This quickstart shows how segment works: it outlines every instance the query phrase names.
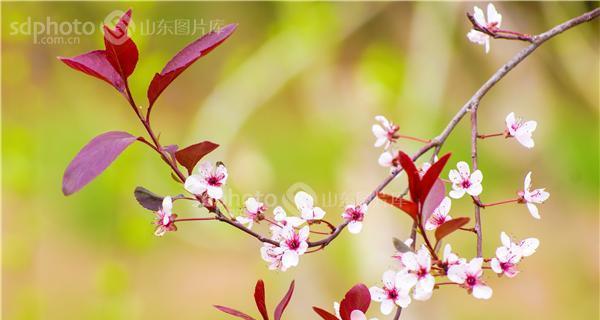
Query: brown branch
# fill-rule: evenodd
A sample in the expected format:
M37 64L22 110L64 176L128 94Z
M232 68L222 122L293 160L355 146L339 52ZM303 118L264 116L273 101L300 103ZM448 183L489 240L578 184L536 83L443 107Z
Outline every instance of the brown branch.
M505 64L498 69L476 92L458 111L440 134L418 150L412 157L413 161L416 160L432 148L435 148L434 155L438 153L449 135L469 111L476 112L479 104L482 99L490 89L502 79L515 67L546 41L559 34L578 25L592 20L596 18L600 15L600 7L560 24L541 34L531 37L531 44L517 53ZM278 245L278 243L247 228L236 221L230 220L217 210L217 220L224 222L231 225L252 236L262 242ZM368 205L375 199L376 195L384 189L403 169L398 168L391 172L366 198L363 203ZM312 242L308 242L309 247L326 246L337 237L349 222L344 221L335 228L330 236L320 240ZM172 162L166 161L182 179L183 175L178 170L176 166L173 168ZM415 239L415 234L416 226L413 225L411 238ZM157 144L159 143L153 136L153 141ZM147 122L143 121L146 127ZM152 132L150 128L149 133Z
M397 310L393 318L393 320L396 320L400 319L401 314L402 310L402 307L398 306L397 309Z
M534 42L533 38L529 35L516 32L508 30L504 30L493 27L488 28L488 27L480 25L474 18L473 14L467 12L466 14L471 23L472 23L473 29L479 31L488 35L496 39L516 40L525 41L533 43Z
M477 148L478 136L477 115L478 105L476 105L472 108L471 115L471 150L472 170L475 171L478 169L478 159ZM480 198L476 197L476 203L474 204L474 208L475 224L474 228L477 236L477 243L476 247L477 253L477 257L482 257L482 229L480 211L480 207L478 204Z

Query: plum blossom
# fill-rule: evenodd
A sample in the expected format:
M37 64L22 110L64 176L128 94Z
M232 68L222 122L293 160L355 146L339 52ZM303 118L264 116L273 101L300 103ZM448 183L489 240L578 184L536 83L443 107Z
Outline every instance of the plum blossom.
M419 168L419 176L422 178L432 165L432 163L427 161L422 164L421 168ZM438 157L436 156L434 156L433 160L433 164L434 163L438 161Z
M252 228L254 222L258 222L262 218L261 216L267 209L262 202L258 202L255 198L251 197L245 201L245 210L246 216L240 216L236 217L237 221L242 224L247 225L248 229Z
M384 146L385 149L388 149L391 144L397 140L396 134L399 129L399 127L387 120L384 116L379 115L374 118L381 124L376 124L372 126L372 131L376 138L375 147L379 147Z
M350 315L350 320L367 320L367 318L365 314L360 310L353 310ZM372 318L369 320L377 320L377 318Z
M494 5L490 3L487 8L487 22L482 9L476 6L474 8L474 12L473 16L477 24L482 27L487 29L492 30L501 26L502 19L502 15L498 13ZM484 45L486 54L490 51L490 37L488 34L478 31L472 28L467 35L468 39L472 42L480 45Z
M222 198L223 194L222 186L225 184L228 176L226 167L222 164L218 164L213 170L213 166L208 162L203 162L198 168L198 174L193 174L188 177L185 182L185 189L191 193L198 195L200 195L206 192L210 198L218 200Z
M451 200L449 197L445 197L441 202L437 208L435 209L430 217L427 221L425 227L426 230L434 230L441 225L447 221L451 220L451 218L448 214L450 210L451 206Z
M325 215L325 211L319 207L314 207L314 201L312 196L307 193L303 191L298 191L295 196L295 203L297 207L301 214L301 217L305 220L318 220L323 219L324 215Z
M407 252L402 255L402 262L405 267L399 274L399 279L403 286L411 288L415 286L413 297L417 300L427 300L431 297L435 283L435 279L431 273L431 257L427 248L423 246L419 249L417 253Z
M483 282L481 278L483 274L482 266L483 262L483 258L473 258L470 262L457 264L450 267L447 274L449 280L459 284L464 287L477 299L488 299L492 297L493 290Z
M537 126L537 122L532 120L528 121L524 121L520 118L516 118L514 112L510 112L507 116L505 120L507 129L506 130L509 136L515 137L518 142L527 148L533 148L535 144L532 138L532 134L535 130Z
M380 311L385 315L389 315L392 311L395 305L405 308L410 304L411 300L408 292L410 288L403 285L400 280L399 274L392 270L388 270L382 275L383 287L381 288L374 286L369 289L372 301L381 302Z
M482 191L482 187L481 183L483 178L482 172L480 170L476 170L471 174L469 166L465 161L461 161L457 163L458 171L453 169L449 171L449 179L452 183L453 190L449 192L450 197L457 199L461 198L466 192L468 194L472 196L476 196L480 195Z
M392 257L392 258L397 259L400 263L401 268L403 268L405 267L403 263L402 265L402 257L406 252L410 252L408 251L403 252L397 251L396 252ZM409 238L402 242L408 247L411 247L413 240L412 238Z
M366 204L361 204L359 205L347 205L344 212L342 216L348 223L348 230L350 233L357 234L362 230L362 222L367 211L368 207Z
M279 206L274 209L273 214L274 212L274 218L277 224L271 225L270 229L272 233L272 239L276 241L280 241L280 234L284 227L288 226L294 228L299 228L306 221L298 217L288 217L285 211L282 207Z
M399 166L398 157L399 152L397 151L384 151L380 156L378 159L379 166L393 168Z
M452 249L450 244L446 244L444 248L442 262L442 268L447 271L451 266L462 264L466 263L466 260L463 258L459 258L456 254L452 252Z
M531 176L532 172L528 172L525 178L524 183L524 190L521 192L519 192L520 199L519 200L520 202L525 203L532 217L536 219L541 219L537 206L534 204L541 204L549 198L550 194L544 190L545 188L531 190Z
M167 232L172 231L176 231L177 227L175 226L174 222L178 215L172 213L173 202L172 201L172 197L168 196L163 198L161 209L156 212L156 219L154 223L156 227L154 234L157 236L163 236Z
M284 265L282 261L283 256L284 252L284 249L278 246L275 246L269 243L265 243L261 248L261 256L263 260L269 263L269 270L276 270L287 271L288 266Z
M293 266L297 266L299 260L299 256L304 254L307 250L308 246L307 240L309 235L309 227L305 226L299 230L295 230L292 226L286 226L281 230L280 237L281 235L280 247L284 250L282 258L282 263L285 268L288 268Z
M539 245L539 240L535 238L528 238L517 243L512 242L510 238L506 233L502 232L501 237L502 246L497 248L496 253L496 257L490 261L490 266L494 272L500 275L505 275L510 278L516 276L519 272L516 267L523 257L529 256L533 254Z

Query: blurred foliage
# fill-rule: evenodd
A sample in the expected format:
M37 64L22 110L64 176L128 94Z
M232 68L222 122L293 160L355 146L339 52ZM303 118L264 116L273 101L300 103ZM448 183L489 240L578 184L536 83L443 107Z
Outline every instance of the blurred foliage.
M222 319L210 305L222 304L253 311L252 288L257 278L264 278L269 289L268 304L272 306L294 278L298 287L287 314L289 319L313 319L311 305L330 307L357 281L375 285L386 268L393 266L391 237L408 237L409 222L405 216L378 202L370 208L363 232L357 236L344 234L323 252L303 257L300 266L285 273L269 272L259 256L259 243L222 224L180 224L180 231L158 239L152 235L152 214L137 206L132 192L139 184L163 195L182 192L160 160L141 144L126 151L99 179L77 194L65 199L60 190L63 170L74 155L91 138L110 129L144 133L124 101L106 84L68 69L55 59L102 47L100 32L79 36L79 44L35 44L31 35L11 33L11 23L54 21L92 21L98 26L110 12L127 7L110 2L78 3L3 3L2 8L2 146L3 156L2 315L7 319L167 319ZM231 189L235 195L257 193L275 195L280 205L289 187L302 182L324 197L344 195L349 201L360 200L388 173L378 166L370 128L376 114L386 114L408 135L433 137L491 73L525 44L493 40L490 55L465 39L469 26L463 14L473 6L468 3L246 3L132 2L135 23L191 19L240 23L239 29L228 41L181 76L159 99L153 119L164 143L187 144L210 138L223 146L208 159L228 163ZM597 21L568 32L545 44L490 92L482 102L480 130L493 133L503 129L505 115L511 111L539 122L535 148L529 152L511 140L491 139L481 143L481 167L485 174L484 196L491 201L507 198L520 189L527 170L533 170L534 186L546 187L553 196L541 207L542 221L533 221L523 206L509 206L484 210L485 255L492 255L503 230L520 237L538 236L542 244L537 254L525 263L517 279L488 279L496 295L491 301L477 301L457 290L439 290L428 303L415 302L403 314L403 319L499 319L598 319L599 70ZM506 28L535 34L596 6L598 3L552 3L498 3ZM142 57L130 83L139 103L144 102L146 84L171 56L199 35L140 35L132 32ZM464 122L456 130L443 150L454 152L450 164L469 157L469 126ZM449 237L459 254L474 255L473 238L467 233ZM337 222L344 203L321 200L331 220ZM452 215L472 212L467 200L453 202ZM201 214L186 204L176 205L177 212L185 216ZM403 177L389 187L388 192L403 190ZM401 141L404 150L416 150L418 143ZM380 317L375 306L370 315Z

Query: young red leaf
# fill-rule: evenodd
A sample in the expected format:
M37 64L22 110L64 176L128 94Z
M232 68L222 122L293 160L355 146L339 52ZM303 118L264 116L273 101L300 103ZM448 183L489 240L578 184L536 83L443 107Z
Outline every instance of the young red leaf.
M313 309L322 319L327 320L339 320L336 316L320 308L316 307L313 306Z
M199 143L189 146L181 150L175 152L175 156L177 161L188 170L188 174L191 174L198 161L202 159L206 155L216 149L219 145L209 141L204 141Z
M436 240L439 241L443 238L457 230L469 222L471 220L467 217L458 217L460 218L455 218L444 223L436 229L435 234Z
M242 319L249 320L257 320L244 313L234 309L227 307L218 305L214 305L215 308L223 312L234 316Z
M409 189L411 198L414 203L418 203L420 196L420 179L419 172L410 156L400 150L399 155L399 160L402 167L406 173L408 178Z
M66 57L58 57L63 63L72 68L102 80L110 84L123 94L125 94L125 84L118 73L107 59L106 54L104 50L96 50L81 55L70 58Z
M254 296L257 307L259 311L262 316L263 320L269 320L268 314L265 301L265 291L264 284L263 280L258 280L255 287Z
M343 320L351 320L351 315L352 311L357 310L361 310L364 314L368 310L371 300L369 289L363 284L357 284L348 291L343 299L340 304L340 315Z
M204 56L223 42L234 32L237 26L236 24L230 24L217 31L210 32L192 43L183 49L171 59L160 73L156 73L150 84L147 93L150 108L154 103L159 96L170 84L176 78L193 63L201 57Z
M112 131L100 135L91 140L86 146L84 146L68 166L64 174L62 190L65 195L69 195L79 190L91 181L108 167L117 157L121 153L138 138L126 132Z
M436 162L431 165L431 166L424 175L421 180L420 186L421 194L421 203L423 203L437 179L438 179L442 171L451 155L450 152L442 157Z
M433 213L433 212L439 205L445 196L445 186L443 181L439 179L436 179L427 196L424 201L421 209L422 217L422 223L425 224L426 222Z
M415 221L417 221L418 211L418 207L415 203L405 199L397 197L382 193L378 193L377 195L379 199L401 210L406 213Z
M294 289L295 285L295 281L292 281L288 290L284 297L282 299L277 306L274 313L274 320L280 320L285 309L290 301L293 294Z
M138 61L138 55L139 55L137 47L131 38L126 34L132 11L130 9L121 17L114 30L104 25L104 39L106 50L106 54L109 61L121 76L124 81L132 74Z

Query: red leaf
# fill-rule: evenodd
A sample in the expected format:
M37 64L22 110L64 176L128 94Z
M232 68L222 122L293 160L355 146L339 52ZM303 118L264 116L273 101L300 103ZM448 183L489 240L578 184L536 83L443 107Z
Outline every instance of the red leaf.
M420 186L421 194L421 203L423 203L427 197L436 180L438 179L442 171L451 155L451 152L442 157L429 168L421 180Z
M132 143L138 138L126 132L112 131L100 135L91 140L87 145L82 148L68 166L64 173L62 190L65 195L69 195L79 190L91 181L102 172Z
M189 146L181 150L175 152L175 156L177 161L188 170L188 174L192 173L193 169L198 162L200 160L206 155L216 149L219 145L209 141L205 141Z
M445 187L444 183L440 179L436 179L428 195L425 199L422 206L421 210L422 218L422 223L425 224L426 222L433 213L433 212L439 205L445 196Z
M107 59L106 54L104 50L96 50L81 55L70 58L66 57L59 57L57 58L70 67L74 69L82 72L102 80L110 84L123 94L125 93L125 84L118 73Z
M156 73L150 84L147 92L147 96L149 101L149 106L153 105L159 96L170 84L176 78L193 63L201 57L204 56L223 42L234 32L237 26L236 24L230 24L215 32L211 32L203 36L183 49L171 59L160 73Z
M106 50L107 59L118 73L119 73L124 81L132 74L138 61L138 50L135 44L127 34L127 29L131 16L132 12L130 8L120 19L114 30L104 25L104 39Z
M284 297L282 299L277 306L274 313L274 320L280 320L282 315L284 311L291 299L294 289L295 285L295 281L292 281L288 290Z
M313 309L322 319L327 320L339 320L336 316L320 308L316 307L313 306Z
M244 313L234 309L228 307L216 305L214 305L215 308L223 312L237 317L242 319L249 320L255 320L255 319L248 315Z
M419 172L414 163L412 159L404 152L400 151L399 154L399 160L402 167L406 173L408 178L409 189L412 201L418 204L420 196L420 179Z
M369 289L363 284L357 284L348 291L343 299L340 304L340 315L343 320L351 320L351 312L355 310L361 310L364 314L368 310L371 300Z
M394 197L390 195L382 193L378 193L377 195L379 199L401 210L406 213L415 221L417 221L418 211L418 206L413 202L398 197Z
M460 218L455 218L444 223L436 229L435 234L436 240L439 241L443 238L457 230L469 222L471 220L467 217L458 217Z
M265 293L264 284L263 280L258 280L256 284L255 289L254 296L257 307L262 316L263 320L269 320L268 314L265 301Z

